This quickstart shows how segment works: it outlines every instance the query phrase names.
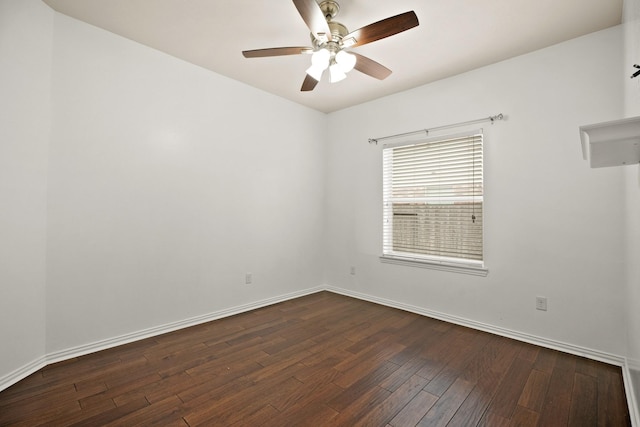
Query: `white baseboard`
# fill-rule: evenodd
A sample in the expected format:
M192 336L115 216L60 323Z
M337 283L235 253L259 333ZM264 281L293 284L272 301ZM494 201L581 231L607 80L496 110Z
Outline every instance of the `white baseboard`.
M47 361L45 356L42 356L31 362L1 377L0 378L0 392L12 385L18 382L47 365Z
M49 364L66 360L129 343L211 321L231 316L310 294L325 290L324 286L316 287L281 295L234 307L179 321L126 334L119 336L58 351L47 354L28 364L0 378L0 392Z
M636 394L636 390L640 390L640 384L634 384L634 382L640 381L640 360L627 359L625 364L623 367L623 377L628 403L632 426L636 427L640 426L640 409L638 405L638 400L640 396ZM631 374L635 371L635 375Z

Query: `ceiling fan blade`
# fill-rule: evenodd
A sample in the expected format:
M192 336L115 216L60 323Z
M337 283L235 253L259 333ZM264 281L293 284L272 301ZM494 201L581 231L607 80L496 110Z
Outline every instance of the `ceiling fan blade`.
M311 91L315 88L318 83L318 81L314 79L314 78L307 74L306 75L301 88L301 91Z
M313 48L309 47L280 47L276 48L272 48L249 50L243 51L242 53L245 58L270 57L273 56L296 55L296 54L311 53L313 52Z
M328 41L332 40L331 32L325 17L316 0L292 0L302 18L315 37L319 39L325 37Z
M391 70L387 68L375 61L365 56L358 54L354 52L349 52L354 55L355 55L357 59L354 68L360 72L361 72L377 79L382 80L388 77L392 72Z
M418 19L415 12L411 11L391 17L385 19L371 24L354 31L343 37L343 42L350 47L359 46L388 37L410 29L419 25Z

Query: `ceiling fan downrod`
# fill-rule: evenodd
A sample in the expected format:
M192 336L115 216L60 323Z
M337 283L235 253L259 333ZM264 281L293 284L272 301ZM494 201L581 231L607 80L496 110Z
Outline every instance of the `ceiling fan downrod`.
M340 9L339 5L336 1L332 0L322 0L317 2L325 17L328 23L337 15Z

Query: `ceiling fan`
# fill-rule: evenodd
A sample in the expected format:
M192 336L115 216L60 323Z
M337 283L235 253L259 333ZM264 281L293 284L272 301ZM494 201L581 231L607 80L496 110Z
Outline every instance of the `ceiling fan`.
M348 51L348 49L376 41L410 29L419 25L415 12L410 11L381 20L351 32L342 24L333 20L339 10L339 4L332 0L292 0L305 23L311 31L312 46L282 47L248 50L242 52L244 57L251 58L305 54L311 54L311 65L306 71L306 75L300 91L309 91L313 90L321 78L325 70L329 69L331 83L342 80L352 68L380 80L384 79L390 75L392 71L375 61L357 53Z

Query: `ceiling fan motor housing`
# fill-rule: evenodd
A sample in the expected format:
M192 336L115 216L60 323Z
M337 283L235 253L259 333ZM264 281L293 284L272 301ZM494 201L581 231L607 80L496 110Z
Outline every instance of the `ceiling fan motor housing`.
M342 38L349 33L347 29L343 24L333 20L340 10L339 4L333 0L316 0L327 22L331 35L332 41L328 42L325 37L316 38L316 36L311 32L311 39L315 50L322 47L326 48L334 53L342 47Z
M322 40L317 39L313 33L310 34L313 45L315 49L322 47L328 47L331 51L331 47L336 48L340 48L342 44L342 38L349 33L346 27L342 24L336 21L329 21L328 25L331 32L332 41Z

